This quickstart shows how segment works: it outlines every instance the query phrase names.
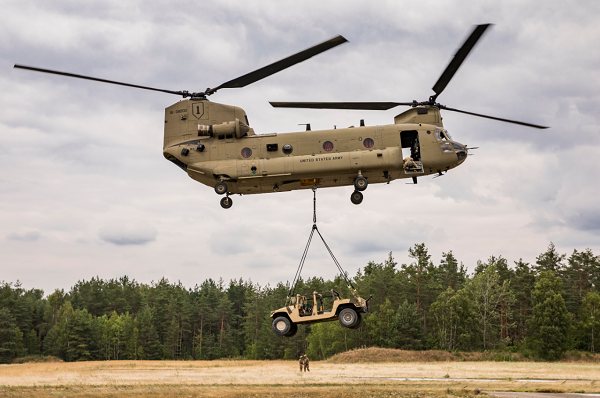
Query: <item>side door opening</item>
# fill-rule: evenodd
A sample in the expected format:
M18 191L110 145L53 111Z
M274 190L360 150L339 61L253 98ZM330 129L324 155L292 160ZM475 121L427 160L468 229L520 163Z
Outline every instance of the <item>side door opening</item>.
M402 166L404 170L405 174L420 174L424 173L423 165L421 159L420 146L418 134L418 131L414 130L409 130L400 132L403 162Z
M411 157L415 161L421 161L420 146L418 136L418 132L415 130L408 131L403 131L400 133L401 137L401 143L403 159L407 157Z

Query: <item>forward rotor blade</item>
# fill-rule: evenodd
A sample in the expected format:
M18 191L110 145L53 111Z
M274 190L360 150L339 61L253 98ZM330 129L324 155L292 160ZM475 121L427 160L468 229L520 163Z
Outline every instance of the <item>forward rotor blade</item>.
M393 102L269 102L273 107L288 108L300 108L323 109L337 109L360 110L387 110L401 105L408 106L412 106L414 102L405 102L401 103Z
M64 76L106 83L130 87L142 89L162 92L172 94L180 95L184 95L185 93L181 91L176 91L166 90L143 86L119 82L103 79L70 73L46 69L15 64L14 68L22 69L39 72Z
M541 129L545 129L550 128L546 126L542 126L524 122L507 119L501 118L480 114L464 111L452 108L442 107L440 109L471 115L500 121L515 124L521 125L529 127Z
M487 28L493 24L483 24L476 26L471 34L457 51L453 58L448 65L432 89L436 94L435 98L443 91L456 72Z
M222 88L236 88L243 87L272 75L330 49L349 41L339 34L338 36L288 57L242 76L229 81L213 89L215 91Z

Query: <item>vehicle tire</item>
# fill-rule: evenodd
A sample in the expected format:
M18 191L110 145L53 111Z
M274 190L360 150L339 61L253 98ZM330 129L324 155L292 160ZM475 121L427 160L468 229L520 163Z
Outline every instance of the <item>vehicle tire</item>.
M362 177L357 177L354 181L354 186L357 191L363 191L367 188L368 184L368 182L366 178Z
M340 312L339 316L339 320L342 326L349 328L350 328L355 325L358 320L358 315L357 313L354 309L350 308L345 308Z
M229 197L224 197L220 200L220 204L224 209L228 209L232 207L233 202L231 198Z
M362 194L360 191L354 191L351 196L351 202L356 205L360 204L361 203L363 199L363 195Z
M284 336L288 334L290 331L292 327L292 325L289 319L285 317L281 316L275 318L272 323L272 328L274 332L278 335Z
M219 182L215 185L214 189L217 194L222 195L226 193L227 193L227 186L223 181Z
M354 325L349 328L353 329L357 329L361 326L362 322L362 317L360 313L357 313L357 321Z
M298 325L295 323L293 323L292 322L290 331L284 336L288 337L292 337L297 334L298 329Z

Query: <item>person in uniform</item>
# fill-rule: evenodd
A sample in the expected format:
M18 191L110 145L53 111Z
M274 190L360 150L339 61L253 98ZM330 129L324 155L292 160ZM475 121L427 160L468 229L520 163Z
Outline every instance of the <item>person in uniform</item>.
M299 359L299 362L300 372L302 372L304 367L304 357L302 354Z
M305 372L308 371L310 372L309 365L309 360L307 356L305 354L304 357L304 370Z
M418 167L417 165L411 157L408 157L404 159L403 169L404 168L405 170L412 171L418 169Z

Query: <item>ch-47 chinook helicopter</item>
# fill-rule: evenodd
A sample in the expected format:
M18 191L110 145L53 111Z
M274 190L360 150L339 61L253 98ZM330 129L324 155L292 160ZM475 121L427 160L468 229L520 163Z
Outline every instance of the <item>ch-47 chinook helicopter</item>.
M415 184L419 176L443 173L463 163L467 157L469 148L455 141L443 126L440 110L452 111L537 128L547 127L449 108L436 101L471 50L490 24L476 26L433 87L434 94L423 102L270 102L275 107L332 109L385 110L398 106L410 106L410 109L396 116L392 125L376 126L365 126L335 129L314 131L307 124L307 131L281 134L256 134L249 124L246 113L241 108L209 101L207 97L222 89L244 87L346 42L345 37L339 36L213 88L208 88L203 92L173 91L124 83L58 71L20 65L15 68L66 76L179 95L190 100L180 101L165 109L163 156L183 170L194 180L214 188L217 194L225 195L220 202L222 208L230 208L232 204L231 194L243 195L322 187L355 186L350 200L356 205L363 201L362 193L370 183L388 183L394 179L411 178ZM402 148L410 152L410 156L403 159Z

